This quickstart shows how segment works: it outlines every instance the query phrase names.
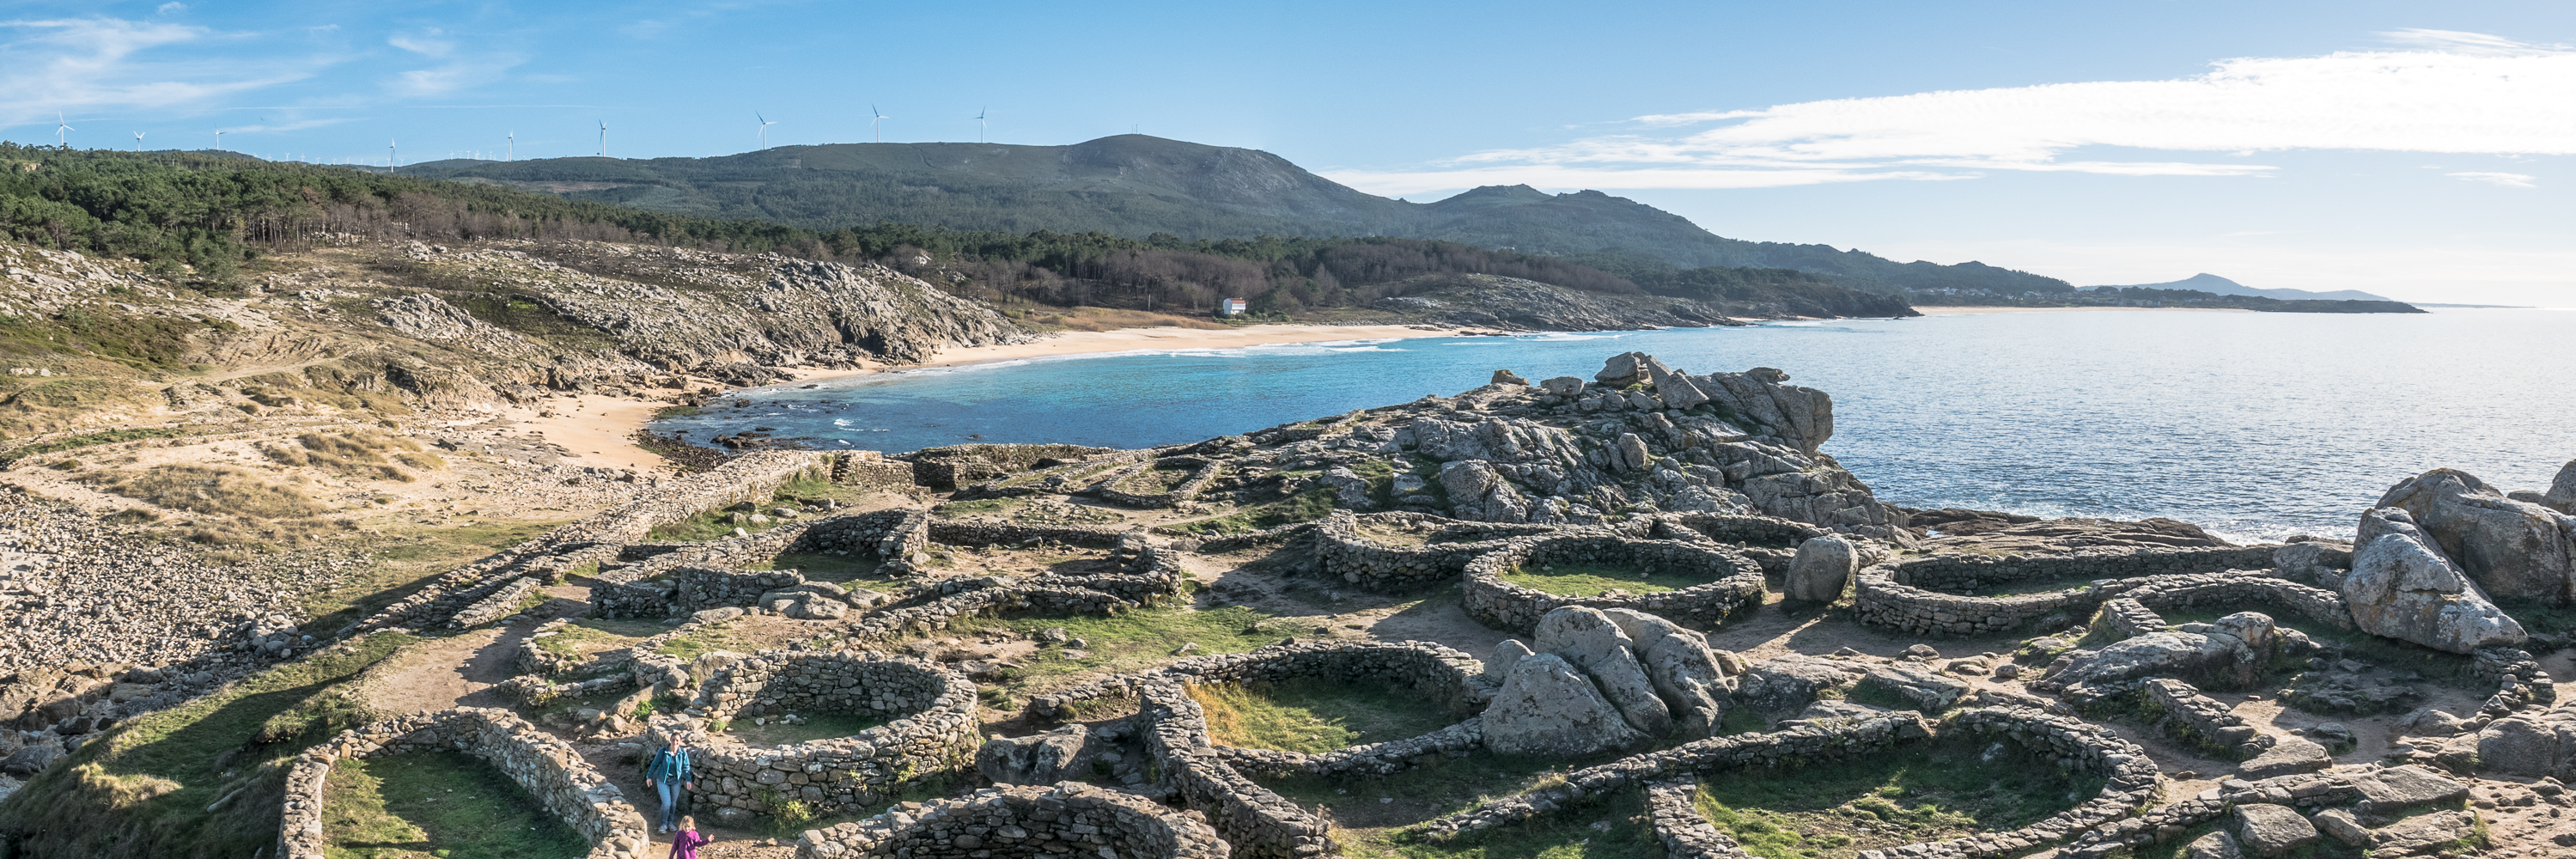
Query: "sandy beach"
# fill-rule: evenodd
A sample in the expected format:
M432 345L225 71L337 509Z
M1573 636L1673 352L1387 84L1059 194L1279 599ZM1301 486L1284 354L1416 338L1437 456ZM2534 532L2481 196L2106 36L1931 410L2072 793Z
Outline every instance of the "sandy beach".
M1257 345L1352 340L1458 336L1470 330L1400 325L1346 326L1312 324L1264 324L1225 329L1194 329L1164 326L1092 332L1067 332L1026 343L943 350L933 361L922 364L872 366L858 369L814 369L794 371L799 383L925 366L945 366L1003 360L1150 349L1238 348ZM584 465L649 470L661 465L660 457L634 444L633 438L667 402L586 394L575 397L554 397L535 408L508 407L498 415L571 450L569 457Z
M2155 308L2099 306L2061 307L1985 306L1916 306L1916 310L1928 316L2010 313L2085 312L2256 312L2239 308L2160 307Z

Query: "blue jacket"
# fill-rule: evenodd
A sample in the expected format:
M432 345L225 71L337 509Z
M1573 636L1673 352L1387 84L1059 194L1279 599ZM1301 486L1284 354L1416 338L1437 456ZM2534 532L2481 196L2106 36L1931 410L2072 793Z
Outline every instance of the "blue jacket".
M688 751L684 748L674 751L666 747L657 750L646 771L646 778L658 781L670 781L684 783L693 781L693 771Z

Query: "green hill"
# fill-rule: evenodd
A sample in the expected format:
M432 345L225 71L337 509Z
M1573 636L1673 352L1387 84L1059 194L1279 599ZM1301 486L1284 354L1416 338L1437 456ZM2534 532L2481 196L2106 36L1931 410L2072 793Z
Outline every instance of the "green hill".
M2071 291L2066 281L1980 264L1904 263L1827 246L1742 241L1715 236L1679 216L1594 190L1552 195L1524 186L1478 188L1437 202L1415 203L1370 195L1325 179L1267 152L1123 134L1067 146L943 143L790 145L735 156L628 160L590 157L510 162L447 160L403 167L414 175L501 184L578 199L717 218L770 220L824 231L889 221L962 231L1104 233L1137 239L1161 232L1182 238L1381 236L1444 240L1547 256L1608 255L1675 270L1714 266L1793 269L1826 276L1843 285L1893 294L1935 288L1979 289L2004 295Z

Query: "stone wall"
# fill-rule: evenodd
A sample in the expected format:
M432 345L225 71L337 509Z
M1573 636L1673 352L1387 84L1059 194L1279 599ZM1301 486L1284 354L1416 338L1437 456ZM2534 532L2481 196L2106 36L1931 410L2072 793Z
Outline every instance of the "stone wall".
M929 545L928 512L913 507L796 521L747 536L726 537L651 554L634 563L604 564L591 591L591 616L606 618L657 618L719 606L749 606L763 591L724 587L716 579L762 575L783 576L793 571L748 571L743 568L768 565L781 554L810 553L845 555L872 553L887 559L905 558ZM679 581L688 576L718 589L692 595L689 584ZM769 588L786 587L804 581L800 578Z
M2134 599L2122 597L2110 599L2103 602L2091 626L2097 630L2106 631L2120 640L2152 632L2162 631L2166 625L2163 618L2153 610Z
M1373 593L1400 593L1443 582L1462 573L1473 558L1504 548L1511 538L1544 535L1560 531L1554 526L1468 522L1415 513L1386 513L1359 515L1338 510L1313 525L1310 547L1319 574ZM1360 532L1361 525L1418 530L1425 536L1422 545L1391 545L1372 540Z
M2026 708L1981 708L1958 713L1945 722L1944 732L1968 732L2021 745L2024 751L2074 771L2106 777L2106 784L2095 796L2076 807L2016 830L1861 852L1858 859L1983 859L2021 854L2109 824L2124 823L2158 797L2164 779L2159 769L2141 748L2100 727L2071 718Z
M2059 614L2071 622L2090 615L2105 596L2089 583L2045 593L1982 597L1968 595L1977 590L2035 582L2096 580L2164 576L2269 566L2274 546L2244 548L2190 548L2057 556L1946 556L1875 564L1858 572L1855 590L1855 615L1862 622L1923 634L1956 635L1996 634Z
M2206 748L2230 759L2243 760L2259 755L2277 742L2275 738L2261 733L2225 704L2200 693L2197 688L2181 680L2166 678L2144 680L2142 684L2148 715L2157 717L2156 725L2177 739Z
M974 684L935 663L874 653L765 651L721 669L704 683L683 714L654 713L646 732L647 748L661 747L675 734L693 735L700 803L721 819L737 820L772 811L775 803L799 799L819 815L870 806L928 776L970 765L978 743ZM826 713L887 717L894 720L848 737L824 739L777 749L754 749L725 734L701 735L712 721Z
M461 708L394 718L344 732L300 754L287 776L278 855L284 859L323 859L325 845L323 825L325 782L337 760L434 749L462 751L489 761L553 814L593 843L592 859L648 859L655 856L645 820L612 783L595 771L575 749L502 709Z
M1481 663L1471 655L1433 643L1408 641L1389 643L1298 642L1268 646L1247 654L1223 654L1187 660L1165 668L1160 675L1189 684L1237 683L1258 685L1313 677L1340 683L1378 683L1405 690L1423 701L1463 714L1478 711L1489 701L1493 690L1480 676ZM1470 716L1460 723L1416 737L1367 744L1314 754L1208 745L1212 754L1241 771L1265 774L1390 774L1444 758L1461 756L1482 745L1482 722ZM1060 694L1048 701L1048 712L1056 712L1066 701Z
M971 444L921 449L912 455L913 481L923 486L944 490L957 488L1037 466L1042 459L1073 460L1120 452L1115 449L1063 444Z
M797 859L1058 859L1062 857L1117 859L1224 859L1232 848L1195 813L1172 811L1132 794L1068 782L1052 787L1008 787L980 790L971 797L896 809L869 819L806 832L797 844Z
M497 621L516 612L526 597L540 588L541 582L535 577L521 577L505 584L455 614L447 625L452 629L469 629Z
M1231 846L1233 859L1288 859L1318 856L1330 851L1329 825L1292 802L1245 777L1212 751L1202 710L1175 679L1156 677L1138 684L1139 705L1149 727L1144 733L1147 749L1162 773L1189 806L1202 812Z
M1695 807L1696 782L1686 779L1649 784L1646 789L1651 822L1656 838L1664 844L1670 859L1751 859L1731 836L1712 825Z
M2153 609L2180 609L2205 608L2227 614L2243 609L2248 603L2266 605L2346 629L2355 628L2354 617L2340 594L2272 575L2270 570L2229 570L2220 572L2153 576L2117 580L2097 586L2093 592L2103 599L2124 598Z
M804 577L796 570L771 570L761 571L683 567L672 572L671 614L693 613L706 608L754 605L763 594L805 583Z
M1527 634L1534 630L1540 618L1558 607L1633 608L1696 629L1712 629L1732 612L1748 604L1758 605L1765 592L1765 576L1758 564L1738 553L1709 544L1588 535L1517 539L1468 563L1461 605L1470 616L1490 627ZM1515 585L1501 577L1516 567L1535 567L1555 564L1602 564L1644 572L1650 571L1707 578L1707 583L1675 591L1640 594L1612 593L1589 597L1564 596Z
M1224 469L1220 462L1196 456L1177 456L1151 459L1120 469L1081 489L1079 493L1124 506L1148 509L1170 507L1196 498ZM1168 490L1155 492L1138 492L1122 487L1130 477L1166 467L1194 469L1192 475Z
M421 589L372 616L335 633L337 639L398 626L434 627L521 575L542 577L586 563L615 561L625 545L642 541L651 528L745 500L767 498L779 486L806 475L828 475L840 454L777 450L746 454L706 472L666 481L641 492L635 500L552 530L525 543L445 573Z

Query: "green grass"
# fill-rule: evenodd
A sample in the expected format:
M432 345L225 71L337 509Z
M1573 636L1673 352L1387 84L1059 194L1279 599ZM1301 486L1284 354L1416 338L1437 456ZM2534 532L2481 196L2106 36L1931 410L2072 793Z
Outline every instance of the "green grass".
M951 622L951 630L968 633L989 629L1005 629L1018 638L1051 627L1065 627L1069 637L1085 639L1087 655L1078 660L1064 658L1062 646L1048 645L1024 661L1020 674L1004 685L1005 694L1014 694L1036 682L1061 675L1098 669L1133 670L1168 660L1184 644L1198 645L1189 655L1245 652L1289 638L1314 634L1314 627L1274 620L1272 615L1239 605L1201 611L1183 606L1158 606L1105 616L1023 617L1018 618L962 617Z
M754 717L735 717L724 727L724 733L748 745L760 746L791 745L819 740L851 736L894 720L882 716L823 713L799 713L800 718L807 720L803 725L784 724L775 717L767 717L767 724L755 724Z
M1551 568L1533 569L1517 566L1500 576L1507 583L1563 596L1592 597L1616 589L1635 594L1673 591L1710 583L1705 577L1658 572L1645 573L1614 566L1575 564L1558 564Z
M330 859L537 859L584 856L589 850L587 840L552 815L503 773L481 759L460 752L426 751L367 759L345 759L336 764L325 786L324 830Z
M2050 762L2009 750L1992 762L1981 761L1984 740L1965 738L1906 746L1853 759L1773 770L1749 770L1701 782L1697 805L1713 824L1735 837L1747 851L1766 859L1847 859L1863 850L2019 828L2091 799L2103 786L2103 778L2063 774Z
M1334 510L1335 493L1329 487L1311 490L1286 498L1244 507L1225 515L1175 524L1173 528L1186 532L1200 534L1234 534L1251 532L1273 527L1324 518Z
M561 657L579 657L586 651L580 646L586 642L598 642L609 643L612 648L618 644L633 641L632 637L597 627L585 620L556 628L553 635L532 640L531 644L541 650Z
M727 646L733 641L729 633L730 624L720 623L704 626L685 634L677 636L665 641L655 652L677 657L684 660L692 660L708 652L731 649Z
M357 643L355 654L331 651L272 667L194 701L127 721L0 802L0 831L24 835L15 846L17 856L146 857L237 857L275 844L283 795L284 762L341 729L362 723L366 718L337 687L416 638L384 632ZM213 812L208 807L230 794L231 799Z
M350 570L340 585L306 602L302 609L316 618L305 628L330 631L368 617L456 566L530 540L563 523L558 521L532 522L485 522L411 530L374 538L372 553L378 562Z
M1260 783L1334 823L1333 836L1348 856L1424 859L1662 859L1664 852L1652 837L1640 791L1626 790L1584 800L1563 811L1447 841L1429 840L1418 827L1423 822L1474 807L1487 799L1523 792L1534 784L1560 781L1565 771L1615 760L1618 752L1576 760L1499 755L1481 749L1460 758L1444 758L1381 778L1335 778L1315 776L1259 777ZM1589 828L1601 820L1611 824L1607 832Z
M1371 683L1342 683L1309 678L1289 682L1251 686L1236 684L1193 685L1187 693L1203 707L1213 741L1234 747L1317 753L1358 745L1420 736L1455 723L1460 717L1432 704L1416 693Z

